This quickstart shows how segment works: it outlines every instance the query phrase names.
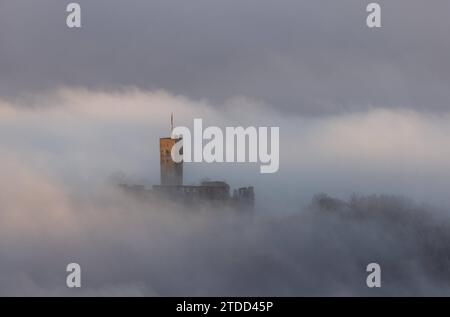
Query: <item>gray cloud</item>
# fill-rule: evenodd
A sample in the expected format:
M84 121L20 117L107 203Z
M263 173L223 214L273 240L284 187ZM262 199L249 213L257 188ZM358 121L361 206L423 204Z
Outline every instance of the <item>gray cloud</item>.
M256 183L258 194L267 200L262 204L298 202L301 197L305 204L315 192L322 191L344 198L356 190L362 193L384 193L404 195L445 207L450 206L447 189L450 185L450 144L449 115L427 115L412 111L382 110L315 118L285 117L272 108L249 99L232 99L220 104L212 104L161 91L145 91L125 88L120 91L96 91L66 88L43 94L31 95L13 103L0 99L0 151L4 157L25 159L26 164L47 172L63 182L100 183L112 173L122 171L136 181L152 184L158 181L158 137L167 135L169 130L169 112L175 112L175 124L192 128L193 118L202 118L205 126L280 126L280 170L274 174L259 174L259 164L191 164L185 170L187 183L195 182L204 177L226 179L234 186ZM245 108L250 111L242 113Z
M339 1L226 1L214 2L202 0L184 1L79 1L83 10L83 29L71 30L65 27L65 3L57 0L29 1L2 1L0 9L0 95L12 97L33 90L49 89L62 85L73 85L94 88L111 88L123 86L135 86L145 89L165 89L194 98L207 98L215 102L235 96L245 96L263 101L279 110L303 114L326 114L374 108L411 108L423 111L441 112L449 109L450 70L447 58L450 52L448 37L450 22L445 13L450 10L448 1L379 1L383 9L383 29L370 31L365 25L365 2L351 0Z
M7 295L296 295L448 295L450 274L448 267L449 199L449 117L393 110L303 119L284 116L251 100L240 99L214 105L161 91L152 92L133 89L110 92L66 88L47 94L31 95L14 103L0 99L0 173L4 180L0 184L0 295ZM279 174L261 175L256 165L185 165L186 182L195 182L204 176L229 181L232 186L255 184L257 207L253 215L241 215L208 206L188 207L162 201L144 203L134 200L106 184L110 175L118 171L125 172L127 182L150 184L158 183L158 137L168 134L168 108L176 113L176 124L191 126L193 117L202 117L206 125L278 124L281 128L281 161ZM368 195L339 200L320 196L308 207L314 193L322 191L341 197L350 197L351 192L402 194L441 205L439 209L390 195L372 196ZM83 289L72 291L65 287L65 266L71 262L80 262L83 274ZM370 291L365 285L365 267L370 261L382 264L383 288ZM241 114L242 106L260 111Z

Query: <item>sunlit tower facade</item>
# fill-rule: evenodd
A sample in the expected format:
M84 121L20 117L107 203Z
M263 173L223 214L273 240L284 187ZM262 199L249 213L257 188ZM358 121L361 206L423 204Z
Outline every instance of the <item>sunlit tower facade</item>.
M172 147L179 141L182 139L178 138L166 137L164 138L160 138L160 169L161 177L160 181L161 185L166 186L179 186L183 185L183 162L178 163L173 160L171 154ZM173 130L173 114L171 114L171 135Z

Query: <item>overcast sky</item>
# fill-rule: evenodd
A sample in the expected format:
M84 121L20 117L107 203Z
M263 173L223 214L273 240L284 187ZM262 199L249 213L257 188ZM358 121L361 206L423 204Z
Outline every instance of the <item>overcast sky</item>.
M0 175L8 181L0 181L0 295L244 295L449 295L450 212L450 37L450 0L382 0L382 29L369 29L366 25L366 0L81 0L82 29L66 28L66 0L0 0ZM176 125L192 126L193 118L202 118L205 126L280 126L280 168L277 174L259 174L259 164L184 164L185 183L196 184L203 178L227 181L233 187L255 185L256 207L252 218L205 207L194 211L165 202L142 204L108 186L112 174L123 171L126 183L151 185L159 182L158 137L169 135L169 113L174 111ZM65 286L65 266L72 261L82 264L83 286L81 293L74 293ZM366 265L374 260L382 264L383 288L377 293L365 286ZM324 207L305 208L319 191L343 200L325 200ZM355 192L371 196L344 202ZM390 195L411 197L412 201Z
M392 108L411 108L429 112L441 112L449 109L450 89L450 40L448 36L450 29L450 1L444 0L377 1L382 5L382 29L370 29L365 25L367 1L353 0L278 1L246 0L213 1L205 0L154 0L150 1L132 0L79 0L82 10L82 29L67 29L65 7L70 1L50 0L0 1L0 96L11 97L63 85L113 89L122 86L136 86L143 89L163 89L197 99L208 99L214 103L238 96L254 98L281 111L305 115L332 114L375 107Z

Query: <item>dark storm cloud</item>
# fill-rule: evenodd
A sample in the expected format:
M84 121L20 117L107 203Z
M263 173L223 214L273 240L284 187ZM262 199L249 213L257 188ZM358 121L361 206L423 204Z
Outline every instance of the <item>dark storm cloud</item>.
M91 88L113 88L121 86L135 86L145 89L161 88L193 98L206 98L218 101L240 95L258 99L280 110L302 114L323 114L366 109L370 107L404 107L436 112L450 109L450 65L447 60L450 50L448 35L450 28L450 3L445 0L428 3L421 1L379 1L382 6L382 30L368 29L365 25L367 1L348 0L340 1L259 1L251 0L211 1L201 0L179 1L102 1L78 1L82 7L82 30L70 30L65 25L65 6L69 1L50 0L32 1L3 1L0 5L0 95L12 97L34 90L48 89L63 85L85 86Z

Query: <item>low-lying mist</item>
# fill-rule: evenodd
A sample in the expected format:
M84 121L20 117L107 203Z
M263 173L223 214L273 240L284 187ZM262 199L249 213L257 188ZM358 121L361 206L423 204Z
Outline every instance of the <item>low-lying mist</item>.
M112 185L94 188L82 188L78 193L65 192L61 186L32 173L28 173L0 186L1 215L0 230L0 295L75 295L224 296L377 295L448 295L450 291L450 219L445 213L428 206L416 204L404 198L389 196L352 196L349 201L343 201L321 194L314 197L310 205L288 215L256 211L240 213L229 209L204 205L184 206L168 201L141 201ZM80 263L82 270L82 289L68 289L65 284L65 266L72 262ZM372 262L380 263L382 270L382 288L369 290L366 285L366 265Z
M0 295L204 295L278 295L450 295L450 217L447 191L450 185L449 116L434 117L413 112L379 111L320 118L288 117L272 112L256 101L237 98L216 108L205 101L196 101L162 92L127 90L120 92L95 92L77 89L66 90L10 101L0 100L0 287ZM170 111L175 112L175 123L188 126L194 117L203 118L210 125L226 126L253 125L280 126L280 172L269 176L260 175L257 166L185 165L186 181L192 184L204 177L227 180L233 187L255 185L257 208L250 214L207 205L186 206L167 201L143 202L127 195L108 181L110 175L122 170L128 182L147 185L159 182L158 138L168 134ZM372 262L380 263L382 270L382 288L369 290L366 285L366 265ZM82 289L66 288L66 265L72 262L80 263L82 271Z

